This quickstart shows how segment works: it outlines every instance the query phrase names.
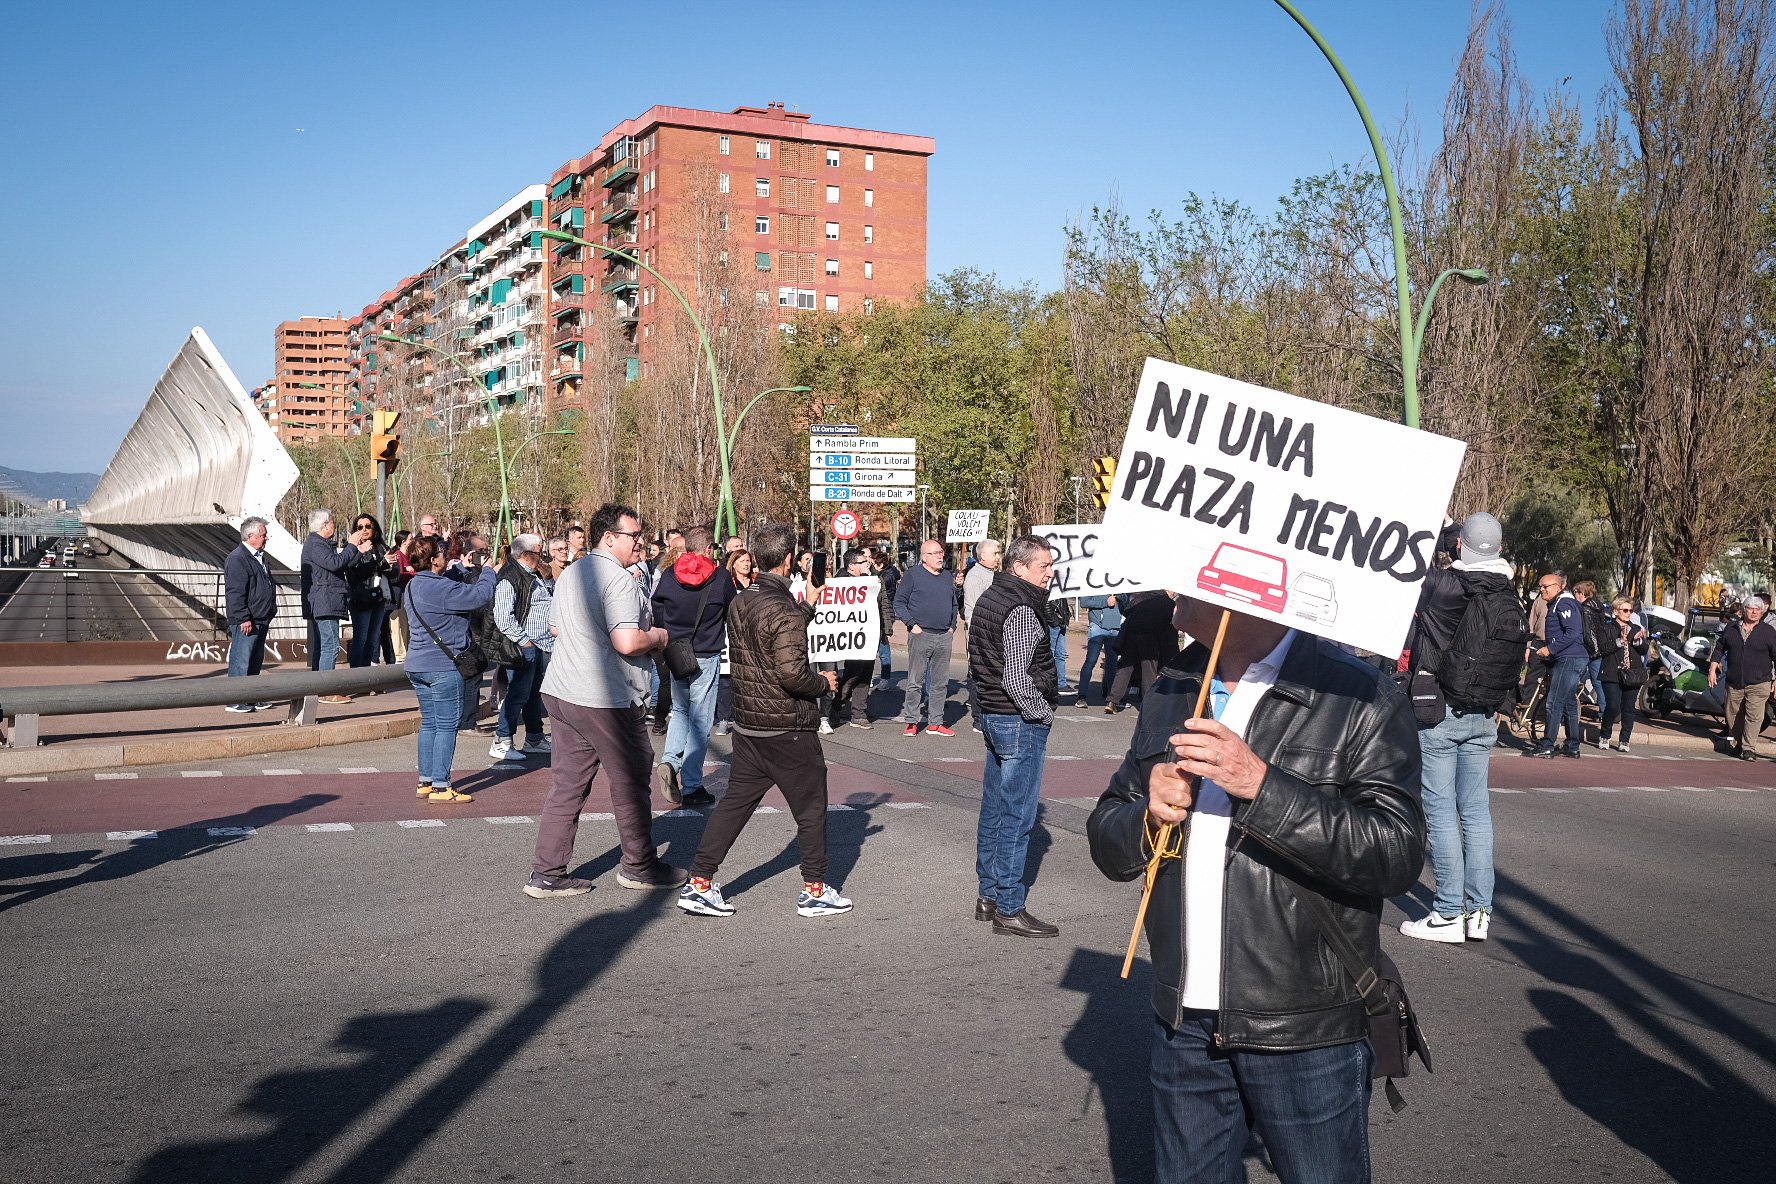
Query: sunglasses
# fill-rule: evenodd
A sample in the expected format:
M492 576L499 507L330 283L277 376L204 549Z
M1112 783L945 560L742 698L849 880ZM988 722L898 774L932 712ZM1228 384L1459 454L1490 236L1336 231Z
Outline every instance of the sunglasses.
M645 532L640 530L631 532L613 531L606 532L614 537L627 537L638 542L645 538Z

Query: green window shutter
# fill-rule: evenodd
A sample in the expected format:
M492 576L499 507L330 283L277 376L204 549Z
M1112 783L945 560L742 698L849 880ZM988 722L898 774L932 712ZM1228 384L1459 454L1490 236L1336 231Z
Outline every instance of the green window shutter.
M626 366L626 374L625 376L627 381L634 381L638 379L640 375L640 362L638 358L625 358Z
M755 255L755 263L757 271L768 272L772 269L770 252L757 252Z
M528 246L532 249L541 249L543 241L542 232L531 232L528 237Z
M572 186L575 178L570 175L555 183L550 192L550 198L557 200L564 196Z
M571 292L575 294L582 294L584 291L585 276L579 273L575 273L570 276L571 282Z
M544 212L544 202L540 199L530 202L530 215L534 217L541 217Z
M497 280L492 287L491 294L491 303L495 306L504 305L513 286L513 281L509 278Z
M570 220L570 225L576 230L583 230L585 223L585 212L583 208L579 207L574 207L569 210Z

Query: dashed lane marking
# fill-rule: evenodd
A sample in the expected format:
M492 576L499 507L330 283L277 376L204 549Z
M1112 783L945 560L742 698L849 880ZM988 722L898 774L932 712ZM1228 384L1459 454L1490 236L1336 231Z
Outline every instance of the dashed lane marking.
M447 823L441 819L413 819L411 820L398 820L396 825L403 828L443 827Z
M303 770L292 768L280 768L278 769L266 769L262 770L262 774L266 776L288 776L303 775Z
M115 842L128 842L157 839L159 836L157 831L151 830L120 830L107 832L107 840Z
M1532 791L1537 793L1558 794L1566 794L1575 791L1570 788L1544 787L1537 787Z
M43 844L51 842L51 836L46 835L22 835L0 836L0 845L28 845Z
M1490 792L1494 794L1522 794L1527 792L1526 790L1491 787Z
M1053 754L1048 756L1048 759L1054 761L1076 761L1083 758L1073 755Z
M584 812L579 815L579 821L585 822L590 821L609 821L614 820L615 816L612 812Z
M375 767L340 767L339 772L343 774L374 774L381 771Z
M766 813L775 814L784 812L780 807L762 805L755 808L755 813Z
M924 809L930 809L930 804L919 802L889 802L885 804L891 809L903 810ZM768 809L775 811L776 807L761 807L761 810Z
M132 771L130 772L103 772L94 774L95 780L131 780L138 779L138 773Z
M224 776L220 770L180 770L180 776L184 778L211 778Z
M490 824L499 825L503 824L510 825L533 824L535 820L528 816L491 816L485 820Z
M969 763L974 758L955 756L946 756L930 758L936 763Z
M48 776L10 776L5 779L9 783L24 783L47 782Z
M855 807L847 804L837 803L830 803L826 808L828 812L843 811L854 811Z
M354 830L353 824L342 822L330 822L326 823L315 823L305 824L306 831L313 833L324 833L349 832Z
M206 828L206 833L211 837L244 837L251 836L257 833L257 828L250 826L224 826L218 827Z

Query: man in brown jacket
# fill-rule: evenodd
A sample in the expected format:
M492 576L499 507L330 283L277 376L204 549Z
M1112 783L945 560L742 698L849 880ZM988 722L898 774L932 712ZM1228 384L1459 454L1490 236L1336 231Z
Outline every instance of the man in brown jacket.
M733 750L728 789L719 800L706 827L687 882L680 892L678 907L690 914L730 917L735 911L712 878L767 791L775 784L781 790L797 822L803 880L796 912L806 918L848 913L853 903L825 882L827 788L826 765L818 733L821 696L837 690L837 672L815 672L808 663L807 628L813 616L813 605L796 601L790 594L788 578L796 546L796 532L790 524L769 524L754 534L751 549L759 575L753 585L735 598L728 609L729 650L734 692Z

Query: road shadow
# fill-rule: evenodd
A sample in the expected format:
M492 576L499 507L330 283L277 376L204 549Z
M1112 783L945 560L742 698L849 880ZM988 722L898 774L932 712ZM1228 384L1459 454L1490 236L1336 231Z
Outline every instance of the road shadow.
M1042 864L1053 845L1052 835L1045 825L1048 814L1048 805L1039 801L1036 820L1030 835L1022 882L1027 891L1034 886Z
M124 847L77 852L39 854L0 859L0 912L27 905L62 892L140 874L177 860L194 858L243 841L249 829L272 825L339 799L337 794L306 794L288 802L259 804L246 810L129 840ZM58 871L73 871L61 878L33 883L7 883L52 874Z
M670 893L635 894L614 910L592 915L571 928L536 961L530 996L509 1017L476 1038L435 1080L397 1113L379 1125L352 1156L328 1175L317 1174L311 1162L369 1109L432 1061L493 1006L479 999L450 998L425 1009L354 1017L343 1022L335 1047L365 1050L358 1060L342 1068L273 1072L253 1084L240 1109L279 1117L272 1130L249 1139L182 1143L158 1151L140 1164L132 1184L196 1184L203 1181L234 1182L249 1178L260 1184L296 1179L342 1184L377 1184L399 1175L437 1131L447 1125L559 1015L600 978L632 942L670 906Z
M1089 1075L1104 1114L1106 1147L1111 1166L1111 1179L1119 1184L1152 1181L1154 1174L1152 1110L1149 1071L1153 1016L1149 1003L1151 979L1149 962L1138 958L1127 982L1120 980L1121 958L1109 953L1078 947L1061 978L1059 987L1084 995L1084 1009L1061 1043L1070 1060ZM1071 1122L1086 1120L1092 1099L1089 1092L1074 1111L1055 1117Z
M1776 1065L1776 1003L1715 986L1660 965L1514 877L1501 873L1498 880L1506 923L1494 926L1494 940L1556 989L1537 988L1527 995L1551 1026L1528 1034L1524 1040L1568 1102L1654 1161L1678 1184L1757 1178L1776 1158L1776 1104L1744 1075L1732 1058L1714 1054L1696 1038L1699 1031L1714 1033L1768 1068ZM1586 992L1615 1009L1614 1022L1576 997Z

